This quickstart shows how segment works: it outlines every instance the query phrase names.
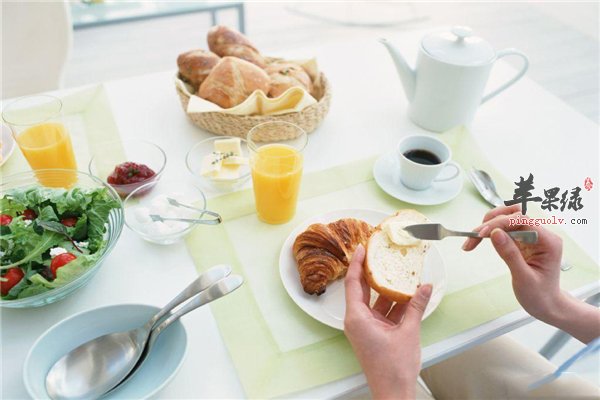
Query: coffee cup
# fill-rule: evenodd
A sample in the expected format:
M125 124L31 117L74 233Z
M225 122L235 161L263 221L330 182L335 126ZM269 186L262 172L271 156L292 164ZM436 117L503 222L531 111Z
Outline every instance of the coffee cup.
M451 161L452 154L450 148L441 141L433 137L424 135L411 135L402 139L398 145L397 149L400 171L400 179L402 184L412 190L423 190L427 189L435 182L442 182L451 180L457 177L460 173L460 167L455 162ZM452 172L442 172L453 170Z

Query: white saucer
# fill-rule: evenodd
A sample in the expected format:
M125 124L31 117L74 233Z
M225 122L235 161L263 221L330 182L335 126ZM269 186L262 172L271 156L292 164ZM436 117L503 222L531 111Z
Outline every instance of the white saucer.
M379 224L383 219L387 218L389 214L376 210L362 209L343 209L329 212L315 216L299 224L289 235L281 249L279 263L280 276L286 290L293 301L305 312L316 320L333 328L343 330L343 322L345 314L345 294L343 278L328 285L325 293L319 296L305 293L300 282L300 278L296 262L293 255L293 244L297 236L313 223L329 223L344 218L354 218L362 220L374 226ZM433 284L433 292L422 319L428 318L441 302L445 292L446 284L446 274L443 259L440 252L435 246L431 246L425 257L421 279L422 282ZM370 303L373 304L377 295L373 290Z
M400 180L400 165L395 151L383 155L376 160L373 169L373 174L376 182L387 194L399 200L409 203L419 205L435 205L444 203L454 199L461 192L463 184L463 178L461 172L453 179L443 182L433 182L429 188L421 191L412 190L403 185Z

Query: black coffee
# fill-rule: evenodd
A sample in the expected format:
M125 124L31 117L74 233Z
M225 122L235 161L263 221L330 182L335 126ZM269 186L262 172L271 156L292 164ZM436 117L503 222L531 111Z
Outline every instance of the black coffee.
M404 156L410 160L416 163L426 165L436 165L442 163L438 156L431 152L427 150L419 149L413 149L415 150L410 150L404 153Z

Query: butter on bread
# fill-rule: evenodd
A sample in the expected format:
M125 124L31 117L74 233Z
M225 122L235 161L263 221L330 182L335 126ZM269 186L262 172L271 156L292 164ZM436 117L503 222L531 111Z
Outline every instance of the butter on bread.
M430 246L429 242L412 238L403 228L408 225L431 222L424 215L414 210L407 209L399 211L394 215L384 220L375 230L368 241L364 266L364 274L369 286L381 295L400 304L408 302L412 297L419 286L425 255Z

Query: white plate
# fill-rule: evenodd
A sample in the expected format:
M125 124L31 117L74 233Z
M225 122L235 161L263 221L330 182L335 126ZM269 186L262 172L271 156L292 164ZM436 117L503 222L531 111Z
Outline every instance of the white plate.
M16 144L12 136L10 129L2 123L1 141L2 145L1 149L1 153L2 157L0 161L0 167L9 159L13 152Z
M454 199L461 192L463 184L462 173L459 173L456 178L443 182L433 182L431 186L427 189L419 191L410 189L403 185L400 180L400 166L397 158L397 154L395 151L383 155L376 160L373 169L373 173L376 183L388 194L397 199L408 203L420 205L435 205L444 203Z
M33 399L49 399L45 387L45 378L50 367L67 352L92 339L104 334L132 329L141 326L149 320L160 309L154 306L137 304L123 304L98 308L79 313L61 321L47 330L33 345L26 358L23 370L24 385ZM184 327L180 321L176 321L160 335L147 359L130 381L102 399L145 399L151 397L165 386L176 374L183 362L187 346L187 335Z
M280 275L284 286L292 300L305 312L316 320L333 328L343 330L343 323L345 312L345 295L343 279L338 280L328 285L325 293L319 296L305 293L300 282L300 278L292 248L296 237L310 225L314 223L329 223L344 218L354 218L362 220L374 226L390 215L380 211L364 209L345 209L330 212L311 218L298 225L290 234L284 243L280 254L279 263ZM444 263L440 253L435 246L431 246L425 257L421 282L433 284L433 291L430 301L423 317L424 320L435 310L441 301L445 292L446 278ZM376 293L372 291L372 304Z

